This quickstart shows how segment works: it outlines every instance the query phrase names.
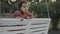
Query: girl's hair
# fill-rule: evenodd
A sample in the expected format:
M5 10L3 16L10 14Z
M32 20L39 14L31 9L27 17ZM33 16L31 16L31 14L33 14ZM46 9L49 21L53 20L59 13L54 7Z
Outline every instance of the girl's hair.
M22 10L19 9L23 6L21 5L28 2L26 1L22 1L18 4L18 8L21 13L24 14Z

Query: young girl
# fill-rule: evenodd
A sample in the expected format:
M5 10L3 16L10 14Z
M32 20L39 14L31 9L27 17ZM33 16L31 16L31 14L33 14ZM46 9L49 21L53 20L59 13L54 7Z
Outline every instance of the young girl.
M29 11L28 13L29 6L27 1L21 1L18 5L18 10L15 11L12 15L13 18L18 18L16 17L27 19L31 19L32 17L32 15Z

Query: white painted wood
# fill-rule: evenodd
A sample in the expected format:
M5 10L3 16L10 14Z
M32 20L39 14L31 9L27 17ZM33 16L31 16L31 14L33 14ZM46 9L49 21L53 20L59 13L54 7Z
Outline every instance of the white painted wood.
M32 28L37 27L41 27L46 26L48 25L33 25L29 26Z
M32 29L29 31L36 31L41 30L45 30L47 28L38 28L36 29Z
M18 31L14 32L0 32L0 34L14 34L23 33L23 31Z
M18 29L26 29L25 26L20 26L22 27L18 26L15 26L17 27L0 27L0 32L3 31L11 30Z
M23 33L23 34L41 34L41 33L47 34L48 33L49 25L50 25L50 21L52 20L50 18L33 18L33 19L24 19L24 21L21 21L20 19L17 18L0 18L0 34L19 34L19 33ZM8 30L15 30L15 31L8 31ZM20 29L25 29L25 30L20 30ZM19 25L22 25L22 26L19 26ZM16 25L14 26L14 25ZM4 25L4 26L3 26ZM17 31L16 31L17 30Z
M30 33L32 34L41 34L46 32L44 31L40 32Z

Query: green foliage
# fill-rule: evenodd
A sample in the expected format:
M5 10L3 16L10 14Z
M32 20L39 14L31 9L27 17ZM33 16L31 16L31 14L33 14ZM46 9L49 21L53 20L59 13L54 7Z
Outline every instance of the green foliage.
M18 8L16 4L12 4L10 7L10 12L12 13L13 12Z
M60 0L56 0L57 12L60 13Z
M34 13L37 14L38 19L39 18L46 18L47 17L47 13L46 9L47 11L45 3L39 3L35 4L37 3L32 3L30 6L30 11L34 11Z
M48 7L50 8L48 8L50 13L56 13L57 8L56 7L55 3L51 4L49 2Z
M34 11L34 13L37 14L38 19L39 18L47 18L48 16L47 17L48 13L47 10L46 3L36 3L38 4L34 3L31 3L30 7L30 11ZM52 3L48 3L48 6L49 14L51 14L51 15L56 13L57 8L55 3L50 4Z

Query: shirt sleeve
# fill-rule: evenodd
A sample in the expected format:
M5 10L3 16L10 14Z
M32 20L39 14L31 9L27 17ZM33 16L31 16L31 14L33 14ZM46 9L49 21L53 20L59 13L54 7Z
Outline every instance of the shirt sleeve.
M31 18L32 18L33 15L29 12L26 12L26 15Z
M22 14L18 11L15 11L12 15L13 18L18 17L16 16L20 15Z

